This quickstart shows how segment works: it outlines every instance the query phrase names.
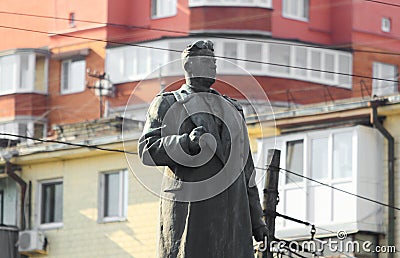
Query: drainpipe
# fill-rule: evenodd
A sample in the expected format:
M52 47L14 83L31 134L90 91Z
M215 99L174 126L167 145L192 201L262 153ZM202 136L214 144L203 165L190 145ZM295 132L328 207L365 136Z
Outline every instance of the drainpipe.
M387 246L394 246L395 244L394 238L395 230L395 211L393 207L395 206L395 182L394 163L395 159L394 146L394 138L389 132L382 124L379 120L377 108L386 104L387 99L382 100L376 100L369 103L372 108L372 112L371 121L375 128L379 130L382 135L387 139L388 143L388 203L390 207L388 209L388 223ZM394 253L388 253L388 257L390 258L394 257Z
M26 228L24 216L25 212L25 198L27 189L27 185L25 181L15 173L14 169L11 163L7 160L6 161L6 171L7 175L11 177L14 181L20 185L21 189L21 194L20 203L21 215L20 220L21 230L23 230Z

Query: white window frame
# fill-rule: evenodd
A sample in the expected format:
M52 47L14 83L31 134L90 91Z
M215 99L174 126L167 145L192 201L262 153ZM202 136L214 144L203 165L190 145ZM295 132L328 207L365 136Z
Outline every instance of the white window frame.
M116 170L100 172L99 177L99 191L98 222L101 223L113 222L124 221L127 219L128 199L128 173L127 169L122 169L120 170ZM116 173L119 175L119 190L120 188L119 197L119 201L118 205L119 207L118 216L107 217L106 218L104 214L105 212L104 208L105 204L105 176L108 174L113 174Z
M383 32L387 32L388 34L391 30L391 19L387 17L382 17L381 24L381 29Z
M282 16L286 18L293 19L301 21L308 21L309 19L310 13L309 15L310 10L309 6L309 0L282 0ZM297 4L296 11L296 13L290 13L286 12L288 4L295 4L293 3ZM305 17L300 13L301 9L300 10L299 6L302 6L303 9L307 9L307 16Z
M378 96L382 96L394 94L398 92L398 76L399 70L397 65L387 63L377 62L373 62L372 72L373 78L380 78L378 79L373 79L372 84L372 96L376 95ZM384 78L383 73L384 66L389 67L387 66L392 67L395 71L395 76L392 78ZM391 84L396 82L391 82L379 80L380 79L386 79L393 80L397 81L396 85L391 86L383 85L389 83ZM392 89L389 88L392 87Z
M14 59L14 71L12 75L9 75L14 78L7 78L7 81L9 81L10 85L7 90L0 89L0 95L3 95L17 93L37 93L42 94L47 93L47 87L48 65L48 59L45 55L44 72L43 76L44 78L44 90L38 90L35 88L36 66L36 56L42 56L42 54L39 54L32 51L20 51L13 54L11 54L0 56L0 74L2 67L2 59L13 57ZM23 57L27 57L27 69L23 72L23 66L22 61ZM24 77L25 81L24 83L22 79Z
M250 44L260 44L261 48L261 56L256 61L266 62L257 66L246 66L246 62L227 59L227 62L237 63L237 67L224 65L225 59L217 58L217 73L223 75L245 75L270 76L312 82L331 86L335 86L348 89L352 89L352 54L348 52L328 49L314 48L298 44L289 46L290 51L288 72L282 73L273 71L267 63L271 63L269 53L271 44L287 44L287 41L270 40L266 40L265 43L255 42ZM174 64L173 68L166 64L177 60L170 60L172 55L165 51L160 52L156 55L152 53L157 50L131 46L133 47L120 47L107 49L106 66L106 71L111 77L111 81L115 84L138 80L159 78L160 74L160 70L152 70L151 64L154 63L154 56L158 56L156 61L161 62L161 76L183 76L183 69ZM218 38L208 38L214 42L215 56L224 56L224 43L235 43L237 47L237 59L248 59L246 51L246 46L249 42L238 40L227 40ZM196 40L196 38L186 38L184 39L175 39L161 40L147 43L141 45L151 47L175 49L177 45L185 46ZM312 68L311 57L311 51L320 53L321 61L321 77L313 77L309 69ZM306 56L304 74L297 73L295 54L298 48L304 48ZM331 56L333 61L332 71L329 71L332 76L326 76L327 72L323 72L327 68L326 59L327 54ZM146 61L138 60L138 51L147 51L146 57ZM128 72L125 68L125 64L129 61L127 56L132 56L133 64ZM349 66L345 68L339 65L339 61L344 58L348 60ZM339 84L345 75L338 74L348 74L348 80L344 80L343 84ZM139 73L138 67L145 68Z
M177 1L179 0L151 0L151 15L152 19L166 18L169 17L175 16L177 13ZM156 5L156 10L153 9L154 7L153 8L154 2ZM172 6L167 6L170 5Z
M328 159L323 168L328 168L328 179L324 176L315 180L326 184L356 194L367 196L379 201L383 200L383 192L381 191L384 181L376 172L383 170L384 158L384 139L377 129L364 126L352 126L339 128L288 134L275 137L264 138L258 141L258 154L257 167L264 167L267 161L266 154L268 149L281 149L280 167L286 169L286 141L304 140L303 165L303 175L310 178L316 176L311 174L312 164L312 140L324 138L328 140L324 146L328 146L327 152ZM285 184L285 174L284 170L280 174L278 190L280 194L280 202L277 207L278 212L314 223L331 230L336 231L340 229L348 231L355 230L369 230L373 232L381 232L383 212L377 205L339 191L304 178L301 182ZM334 167L338 159L350 157L347 152L343 152L338 156L334 157L334 137L347 133L346 138L341 138L340 143L350 144L343 150L351 152L351 160L347 159L345 163L351 165L351 170L345 170L352 173L343 173L342 177L334 177ZM277 232L283 237L305 236L309 234L309 230L299 225L277 217ZM265 171L257 170L258 184L263 188L262 184L264 181ZM319 209L324 209L327 213L320 217ZM321 203L321 199L319 194L323 194L326 203ZM367 210L371 212L368 217L363 213ZM364 149L373 150L365 154ZM343 213L344 207L349 208ZM315 150L318 154L320 149ZM298 173L300 171L292 171ZM342 198L346 198L345 202Z
M272 0L251 0L251 2L244 1L238 0L221 0L217 1L213 0L189 0L189 7L213 6L220 6L239 7L243 6L248 7L255 7L268 8L272 8Z
M74 58L70 59L66 59L62 61L61 62L60 72L61 72L60 92L62 95L67 94L77 93L84 92L86 88L86 60L83 58ZM84 72L85 76L83 81L83 85L73 86L72 85L72 81L73 75L71 71L71 67L72 63L77 62L81 62L83 61L85 65ZM68 63L68 79L64 78L65 74L64 73L64 64ZM67 80L67 88L65 84L65 83Z
M41 215L42 209L42 197L43 185L48 184L56 184L61 182L62 186L63 198L63 212L64 214L64 195L65 197L64 190L64 185L63 178L58 178L56 179L42 180L37 183L37 196L36 203L37 203L36 207L37 215L36 222L39 228L40 229L44 230L51 229L55 229L63 227L63 221L64 217L62 213L62 222L41 223L41 219L42 213Z

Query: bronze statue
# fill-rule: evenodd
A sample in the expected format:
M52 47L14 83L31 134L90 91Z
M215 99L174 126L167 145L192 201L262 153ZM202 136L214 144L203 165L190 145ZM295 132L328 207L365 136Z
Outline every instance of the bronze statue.
M139 142L139 155L144 165L166 166L162 188L158 257L221 258L249 258L254 256L252 237L261 242L268 232L264 221L257 188L254 182L254 166L250 151L248 137L242 109L236 101L220 94L211 87L216 77L216 61L212 42L207 40L199 40L188 46L182 53L182 58L186 82L178 91L161 93L153 101L149 109L144 130Z

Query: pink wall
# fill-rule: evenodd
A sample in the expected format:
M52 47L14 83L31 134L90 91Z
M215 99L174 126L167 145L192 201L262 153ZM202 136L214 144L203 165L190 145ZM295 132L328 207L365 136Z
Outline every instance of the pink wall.
M400 51L400 47L399 43L400 37L400 22L399 17L400 11L400 7L391 6L378 3L363 1L356 1L354 4L354 15L353 24L354 36L353 40L355 44L366 46L371 46L384 49ZM391 19L391 32L383 32L381 29L381 21L383 17L387 17ZM400 5L400 0L391 0L389 1L385 1L391 4Z
M283 17L282 12L282 0L274 0L273 5L274 11L272 21L272 35L277 38L281 38L290 39L323 44L331 44L331 37L330 0L310 0L309 21L300 21Z
M153 19L151 17L151 1L149 0L134 1L130 0L109 0L108 22L115 23L124 24L147 28L161 29L188 32L189 30L189 19L190 11L188 7L188 0L178 0L177 5L177 13L175 16L163 18ZM155 30L116 27L110 26L108 29L108 39L112 41L123 42L145 41L160 38L164 36L182 36L185 34L164 32Z
M353 9L352 0L331 0L331 13L332 35L332 45L346 45L352 42L352 31Z
M49 42L48 34L43 34L12 29L0 28L0 51L2 50L20 48L31 48L47 46ZM32 14L39 15L52 16L53 12L53 1L51 0L36 1L14 0L2 0L0 3L0 10L4 12L10 12ZM17 15L0 13L0 19L1 23L0 26L4 26L32 30L36 30L46 32L53 28L54 20Z

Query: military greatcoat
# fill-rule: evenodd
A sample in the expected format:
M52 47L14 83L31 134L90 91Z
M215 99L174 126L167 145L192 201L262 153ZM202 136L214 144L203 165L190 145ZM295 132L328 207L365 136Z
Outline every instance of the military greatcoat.
M254 257L252 235L256 229L265 226L257 188L252 180L254 169L253 161L249 149L247 132L244 122L236 123L237 128L228 128L222 121L230 118L228 112L238 113L241 118L242 109L236 101L226 97L220 97L221 101L225 101L224 105L216 103L207 103L207 97L191 101L190 97L194 91L187 85L183 85L178 91L171 93L164 93L157 96L153 101L149 109L144 130L139 142L139 154L143 163L149 165L165 166L165 179L162 188L162 194L160 212L158 258L247 258ZM214 155L204 164L198 167L182 164L171 157L171 151L181 148L189 154L189 135L192 130L200 125L215 138L217 146ZM203 182L217 175L223 175L218 179L219 185L228 182L228 186L215 190L215 185L202 184L199 189L186 182ZM205 113L196 113L196 110L202 109L201 105L210 105L212 111L219 112L218 116ZM173 110L173 120L168 112L172 107L179 107ZM211 89L210 93L220 96L218 92ZM210 196L200 194L204 192L213 192ZM228 105L233 108L226 110L224 106ZM183 121L177 128L176 121Z

